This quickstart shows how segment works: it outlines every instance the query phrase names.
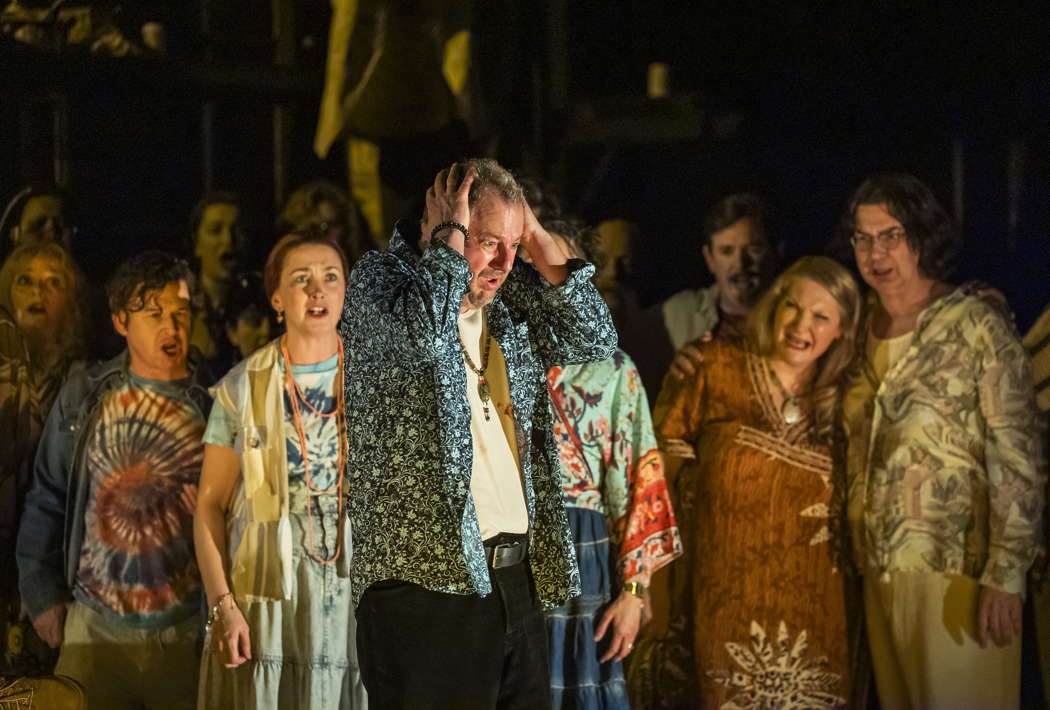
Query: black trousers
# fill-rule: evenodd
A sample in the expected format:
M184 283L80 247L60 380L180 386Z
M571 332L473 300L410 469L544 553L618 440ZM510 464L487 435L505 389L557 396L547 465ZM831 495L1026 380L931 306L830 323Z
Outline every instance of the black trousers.
M434 592L414 584L390 580L371 585L363 595L357 610L357 644L361 673L371 707L384 710L396 708L501 709L550 708L549 674L545 620L537 604L527 560L511 567L489 570L494 592L485 597Z

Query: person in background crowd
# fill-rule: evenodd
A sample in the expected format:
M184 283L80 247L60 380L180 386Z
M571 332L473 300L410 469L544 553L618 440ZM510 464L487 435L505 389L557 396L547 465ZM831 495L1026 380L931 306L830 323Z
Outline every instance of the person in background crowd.
M222 374L272 340L278 329L271 306L267 303L262 275L258 272L247 272L235 278L224 313L226 338L233 347L229 357L223 361L212 361L209 365L212 372Z
M1050 411L1050 307L1048 307L1024 336L1023 343L1032 360L1037 405L1042 412Z
M224 335L224 311L238 266L243 258L244 242L242 222L245 217L239 197L232 192L214 192L208 194L198 202L191 214L190 225L189 251L196 265L201 300L199 306L195 311L191 333L191 344L205 360L226 360L230 358L232 347Z
M662 328L669 342L666 355L659 359L658 377L661 381L668 375L674 379L695 376L701 364L701 343L713 339L741 338L747 314L752 304L766 288L778 266L778 255L770 237L768 208L760 198L747 192L724 197L708 210L700 224L701 254L715 282L707 288L682 290L661 306ZM650 590L654 618L651 630L666 628L671 578L677 574L672 567L654 576ZM691 504L677 499L677 487L672 484L671 495L684 534L693 524L687 518ZM643 344L652 344L654 340L651 330L643 333ZM658 392L662 387L658 384L652 389Z
M629 708L622 663L631 651L642 619L651 574L682 554L681 542L663 473L663 463L652 428L647 397L636 368L628 354L619 348L612 358L600 362L551 368L547 376L554 410L554 430L561 460L562 489L580 570L582 595L548 612L553 708ZM583 258L600 268L597 234L582 225L566 222L545 222L546 228L568 258Z
M72 363L85 357L87 352L87 327L88 318L85 280L69 252L58 242L35 242L16 247L0 269L0 308L10 315L24 342L34 386L36 406L41 422L49 410Z
M0 316L8 326L5 331L13 341L0 356L0 427L5 433L2 459L4 475L0 496L4 525L2 556L5 581L2 585L3 617L7 624L4 637L4 661L10 675L43 675L51 672L57 657L30 627L17 592L17 571L15 565L15 541L25 496L29 485L33 459L45 419L67 373L73 364L84 357L86 333L82 276L64 247L53 242L27 242L13 251L0 270Z
M855 564L863 576L867 631L880 703L886 708L1016 708L1019 696L1022 605L1027 573L1041 547L1045 473L1043 438L1034 398L1031 364L1008 318L988 300L947 282L960 241L948 217L928 188L911 175L890 173L870 177L856 190L843 217L840 242L850 242L861 278L871 287L858 345L861 361L847 389L844 404L848 452L848 514Z
M517 178L522 187L526 199L537 219L543 224L553 220L561 220L563 213L560 200L552 185L543 178L530 176L524 177L519 174ZM523 250L520 255L528 261L527 252Z
M860 306L859 290L847 270L826 257L805 257L782 273L749 313L745 339L715 339L700 346L702 356L697 373L680 381L668 377L654 413L655 428L676 488L686 554L672 568L670 621L665 632L655 629L640 641L628 669L631 698L636 707L688 707L845 708L850 688L846 600L842 575L835 573L833 502L837 492L833 479L832 439L846 367L852 359Z
M58 242L68 250L71 246L72 237L75 231L70 221L68 200L64 190L52 185L30 185L17 193L8 203L4 211L0 216L0 235L4 240L2 251L5 257L15 247L35 242Z
M290 195L281 212L277 226L279 233L312 228L316 228L326 232L340 245L352 266L368 250L375 248L367 229L354 204L344 189L327 180L316 180L301 186Z
M702 257L715 282L707 288L682 290L665 302L662 307L664 324L676 353L686 348L687 354L693 352L698 340L708 337L722 338L742 336L748 310L770 282L776 271L777 255L769 236L768 209L758 196L744 193L727 196L715 204L704 217L700 230ZM679 375L690 374L695 364L691 358L677 357L672 371Z
M151 708L192 708L195 702L201 601L200 582L192 545L192 527L203 448L201 438L211 401L187 363L194 278L186 262L163 252L145 252L120 265L106 288L114 327L126 340L127 350L109 362L72 369L46 421L19 532L17 552L20 591L40 638L61 651L56 673L74 678L86 688L89 706L111 710Z
M1050 307L1047 307L1024 337L1022 343L1032 360L1033 374L1037 407L1040 411L1044 431L1050 432L1050 354ZM1031 606L1034 612L1033 619L1037 635L1035 659L1026 654L1022 662L1038 668L1042 678L1044 695L1050 695L1050 585L1044 579L1041 584L1033 585L1034 596ZM1050 527L1044 517L1044 533L1050 536ZM1043 567L1048 563L1044 552ZM1046 570L1042 569L1042 573L1045 579Z
M45 185L31 185L22 189L10 199L0 217L0 252L3 264L14 248L20 245L58 241L68 249L73 230L68 224L65 192L56 187ZM8 357L28 358L24 341L8 311L0 314L0 352Z
M642 306L639 299L639 277L632 270L633 259L645 237L634 223L621 219L608 219L597 224L594 229L602 256L602 264L597 269L594 281L596 287L610 309L616 326L621 348L630 353L646 390L651 397L657 393L661 381L674 355L669 339L663 334L660 310L658 304L646 307Z
M210 609L198 702L199 710L358 709L367 705L358 667L348 573L351 544L344 508L344 493L358 494L344 482L348 441L344 408L343 347L335 328L341 316L348 264L339 246L320 229L291 233L278 241L267 259L264 278L267 297L287 331L237 365L214 388L216 400L204 439L206 447L195 525L196 548Z
M427 194L423 223L399 223L386 252L369 252L351 275L343 322L347 353L350 519L354 533L353 578L362 672L371 702L378 707L546 707L550 701L546 630L540 606L553 608L579 592L579 574L562 500L559 471L545 377L550 366L604 360L613 354L616 338L608 310L589 280L594 268L579 260L568 260L534 217L516 180L493 160L473 159L441 171ZM533 266L514 262L519 244L529 251Z
M0 459L3 463L0 467L0 619L3 635L0 645L0 676L12 677L29 675L40 676L51 673L58 655L41 641L26 617L18 591L18 577L15 557L17 536L25 495L29 485L33 458L40 433L39 413L35 409L34 394L27 356L0 352ZM10 329L18 336L12 320ZM25 349L19 337L18 346Z

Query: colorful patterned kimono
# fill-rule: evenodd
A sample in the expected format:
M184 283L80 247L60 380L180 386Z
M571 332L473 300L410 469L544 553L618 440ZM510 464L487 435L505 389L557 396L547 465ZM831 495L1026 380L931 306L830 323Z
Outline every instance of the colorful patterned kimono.
M681 544L650 419L646 395L633 361L621 350L614 357L598 363L550 369L549 380L554 406L554 426L562 467L562 486L569 522L575 537L583 594L548 614L551 639L552 703L554 707L610 708L627 706L626 690L620 662L597 663L613 633L610 628L600 645L593 641L594 631L607 605L617 597L624 581L648 585L651 574L681 554Z
M654 413L657 435L665 453L689 458L673 482L687 555L672 568L670 622L665 635L640 642L639 672L632 668L632 700L646 707L702 707L706 709L844 708L848 694L847 630L842 576L834 572L829 531L832 462L828 447L813 442L809 412L795 425L787 425L774 405L767 366L761 358L731 343L711 342L703 346L704 363L695 377L665 387ZM644 668L653 680L636 685Z

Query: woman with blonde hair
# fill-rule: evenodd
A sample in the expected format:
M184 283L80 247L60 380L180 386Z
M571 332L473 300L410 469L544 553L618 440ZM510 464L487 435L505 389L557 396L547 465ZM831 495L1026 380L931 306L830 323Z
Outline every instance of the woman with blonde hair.
M34 241L15 248L0 269L0 303L9 325L13 325L15 330L3 327L5 340L22 340L16 346L7 345L4 349L23 349L29 364L37 405L41 419L45 418L71 364L85 357L87 348L87 317L84 279L70 252L58 242Z
M68 250L58 243L29 240L13 250L0 269L0 461L4 462L0 474L0 580L0 623L5 623L8 630L0 644L0 675L46 675L52 673L58 654L47 646L33 630L16 589L15 542L25 496L31 477L32 463L45 420L70 366L85 356L86 324L82 277Z
M845 371L852 358L860 309L858 286L845 268L826 257L805 257L788 268L752 308L743 340L713 341L702 345L702 363L694 376L678 381L667 378L654 412L655 429L677 492L676 507L686 555L672 566L670 617L664 633L639 641L630 684L636 706L807 708L845 708L849 694L847 624L843 579L836 572L832 545L834 495L841 493L833 480L831 445Z

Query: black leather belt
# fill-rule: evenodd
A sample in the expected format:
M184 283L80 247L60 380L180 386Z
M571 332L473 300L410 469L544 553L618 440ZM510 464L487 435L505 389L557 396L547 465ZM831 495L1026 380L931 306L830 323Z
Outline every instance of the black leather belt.
M514 535L502 533L484 542L486 559L489 566L494 569L504 568L516 565L524 561L527 551L527 537L523 535Z

